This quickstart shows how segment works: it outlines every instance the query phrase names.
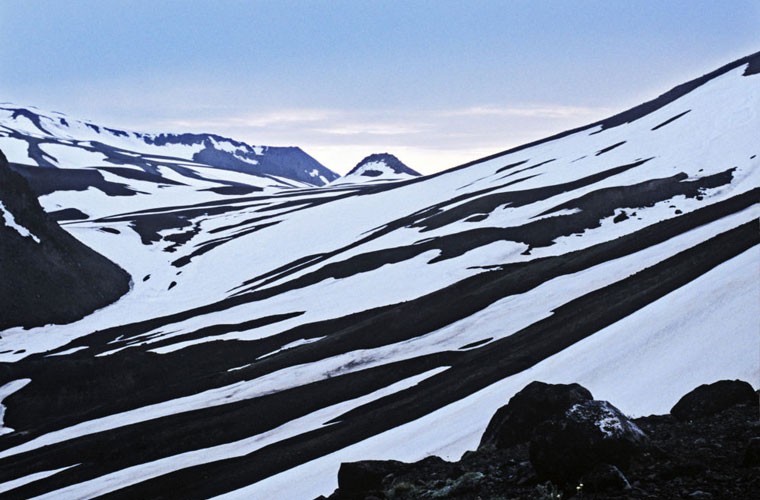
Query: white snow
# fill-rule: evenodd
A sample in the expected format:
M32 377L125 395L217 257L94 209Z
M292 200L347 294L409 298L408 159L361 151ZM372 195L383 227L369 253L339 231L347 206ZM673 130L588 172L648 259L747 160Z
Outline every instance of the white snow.
M0 493L4 493L6 492L44 478L50 477L58 473L81 464L75 464L73 465L52 470L38 472L12 480L6 482L0 483Z
M19 139L3 136L1 131L0 134L0 148L8 161L12 163L26 164L30 164L34 163L29 156L28 151L28 143Z
M409 179L415 177L409 174L401 172L397 172L384 161L376 161L368 162L348 174L333 181L328 185L333 186L339 186L359 183L363 184L368 183L394 181Z
M59 168L80 168L108 164L105 160L105 155L96 151L92 151L75 145L53 144L44 143L40 145L40 149L44 152L53 157L55 161L49 160Z
M74 497L81 498L89 498L177 470L227 458L243 456L276 442L319 428L352 409L413 386L447 368L437 368L408 378L364 396L330 406L289 422L269 431L238 441L203 449L196 450L123 469L116 472L45 494L35 498L42 500Z
M3 420L6 408L2 403L5 398L25 387L32 380L27 378L25 379L18 379L9 382L0 387L0 435L6 434L14 432L14 429L4 426Z
M273 355L288 349L291 349L299 346L308 344L316 342L324 338L324 337L318 337L307 339L300 339L287 344L276 350L265 354L256 359L259 360ZM227 371L232 371L231 369Z
M45 357L62 356L68 355L82 350L86 350L88 348L85 346L78 346L48 355Z
M13 215L4 205L0 200L0 212L3 217L4 224L8 227L15 230L21 236L26 238L30 238L34 241L39 244L40 242L39 238L35 235L31 233L28 229L18 224L15 219Z

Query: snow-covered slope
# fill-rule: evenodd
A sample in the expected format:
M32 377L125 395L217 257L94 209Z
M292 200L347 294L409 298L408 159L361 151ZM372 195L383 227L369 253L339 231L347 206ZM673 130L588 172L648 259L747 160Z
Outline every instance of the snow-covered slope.
M405 180L421 176L421 174L408 167L395 156L388 153L383 153L379 154L373 154L365 158L361 161L350 171L344 176L332 182L332 185L337 185L357 183L379 183L393 181Z
M115 204L135 209L165 205L169 200L206 201L270 189L321 186L339 177L297 147L252 146L242 142L212 134L152 134L115 129L73 119L56 112L45 114L34 109L0 104L0 146L16 171L25 177L39 194L47 196L42 201L47 211L69 210L63 218L72 218L74 208L90 217L102 214L101 205L111 207Z
M668 411L679 396L699 384L725 378L760 380L758 290L760 191L760 54L753 54L618 116L435 175L387 184L282 191L215 200L180 201L129 212L103 203L99 217L65 224L68 232L124 267L133 276L134 288L118 302L69 325L4 330L0 344L4 426L15 430L0 437L0 490L20 498L84 498L109 493L115 498L173 497L310 498L333 491L340 461L379 458L414 460L433 453L454 459L477 444L491 414L529 381L580 382L598 398L614 400L622 411L638 415Z

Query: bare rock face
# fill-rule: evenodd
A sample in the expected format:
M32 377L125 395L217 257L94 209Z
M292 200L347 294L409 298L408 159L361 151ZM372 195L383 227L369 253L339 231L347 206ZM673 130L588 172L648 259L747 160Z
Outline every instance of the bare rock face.
M756 467L760 466L760 437L755 437L750 439L747 445L743 458L742 465L746 467Z
M367 460L369 461L352 462L342 463L338 473L338 480L339 490L342 496L347 497L361 493L378 490L382 488L384 478L389 475L404 467L406 464L390 460L388 461L379 461Z
M0 330L17 326L28 328L53 323L66 323L74 321L113 302L129 290L130 277L124 270L80 242L61 228L49 214L45 213L25 179L9 168L5 157L0 151L0 277L0 303L4 306L0 317Z
M704 384L683 396L671 410L671 414L678 419L683 421L701 418L715 414L738 404L758 404L758 396L750 384L744 381L736 380L722 380L709 384Z
M592 400L572 406L563 416L548 421L535 428L530 444L530 460L538 476L552 481L558 484L564 484L576 480L599 464L613 465L623 470L627 469L632 457L644 449L648 440L647 436L630 420L609 402Z
M516 444L529 441L536 426L549 419L563 415L569 408L576 404L592 400L592 395L588 390L578 384L549 384L536 381L531 383L511 398L507 405L499 409L489 423L479 445L479 449L484 447L493 446L497 448L508 448Z
M585 492L593 492L597 493L623 490L632 488L630 484L624 475L616 466L607 464L597 464L581 478L580 489Z

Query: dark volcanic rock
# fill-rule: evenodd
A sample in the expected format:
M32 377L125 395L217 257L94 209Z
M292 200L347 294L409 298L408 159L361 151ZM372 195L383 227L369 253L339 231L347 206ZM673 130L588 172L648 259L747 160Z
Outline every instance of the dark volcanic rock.
M0 318L0 330L16 326L31 327L54 323L64 323L74 321L114 301L129 290L130 277L124 270L80 242L61 228L41 207L35 195L23 177L10 169L4 156L0 151L0 201L4 207L0 219L0 300L3 306Z
M368 492L381 489L384 478L405 466L403 462L391 461L366 461L342 463L338 473L338 484L341 497L349 497L358 493L368 493Z
M760 425L756 406L737 405L715 415L692 421L680 421L670 415L651 416L635 419L635 424L645 432L651 442L650 446L632 457L630 466L623 473L619 467L600 461L577 480L562 487L538 478L530 462L528 445L524 443L505 449L487 447L465 453L459 462L448 462L436 457L428 457L416 463L388 462L387 474L379 482L369 483L376 489L350 493L337 490L330 498L336 500L372 498L402 500L417 500L421 498L491 499L534 500L538 498L581 498L589 500L628 499L661 499L708 498L731 500L760 497L760 477L757 466L741 464L745 456L753 454L760 443L757 434Z
M742 465L746 467L755 467L760 466L760 437L754 437L748 442L747 447L744 454Z
M529 441L534 428L545 421L563 414L573 405L594 399L587 389L577 384L549 384L536 381L531 383L511 398L507 405L499 409L489 423L478 447L494 446L498 448L507 448L515 444Z
M630 488L629 482L620 470L616 466L607 464L599 464L594 467L581 478L580 484L583 492L596 492L615 491Z
M738 404L758 404L758 395L749 383L737 380L732 381L724 380L713 383L701 385L681 398L671 410L671 414L681 420L689 420L712 415Z
M564 484L575 480L598 464L610 464L626 470L629 465L632 457L642 450L647 441L646 435L632 422L609 402L593 400L574 405L562 416L546 422L536 428L530 443L530 461L539 476L560 484Z
M628 215L625 211L621 211L621 213L620 213L613 218L613 223L618 223L626 220L630 217Z

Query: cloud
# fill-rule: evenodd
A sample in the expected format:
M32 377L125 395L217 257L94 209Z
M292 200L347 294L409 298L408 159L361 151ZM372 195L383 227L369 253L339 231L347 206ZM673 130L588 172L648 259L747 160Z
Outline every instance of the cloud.
M279 146L294 145L302 148L330 168L343 174L364 157L374 152L389 152L405 157L408 164L424 173L431 173L592 122L613 114L609 109L550 104L521 104L512 106L484 105L450 109L373 109L319 108L290 108L237 112L227 109L200 111L190 118L183 116L161 121L157 129L193 132L212 132L256 144Z
M321 106L288 106L264 105L265 99L226 100L221 98L208 99L208 89L197 81L192 86L172 88L162 81L148 81L141 84L140 89L149 91L138 100L125 82L115 82L106 101L82 100L82 108L60 109L74 118L90 118L103 125L122 129L149 132L208 132L230 137L253 144L277 146L298 146L337 172L346 172L365 156L377 152L390 152L398 155L412 167L424 173L431 173L598 120L612 114L611 109L586 107L562 103L478 103L471 106L418 108L414 107L361 108ZM225 95L218 87L214 95Z
M255 128L286 126L295 126L329 121L336 118L340 114L337 110L321 109L310 109L286 109L239 115L234 114L205 118L198 117L190 119L180 118L161 121L161 125L188 128L217 127L228 128L238 128L242 127Z
M512 107L503 107L488 105L484 105L452 110L443 112L444 116L477 117L520 117L543 118L555 118L560 119L580 117L598 116L600 112L607 113L611 111L604 108L596 108L558 105L527 105Z
M349 122L328 127L311 129L315 132L330 135L350 135L355 136L359 135L380 136L391 136L417 134L424 131L426 127L419 124L410 124L407 122L400 122L396 123L390 122L386 123L368 122Z

